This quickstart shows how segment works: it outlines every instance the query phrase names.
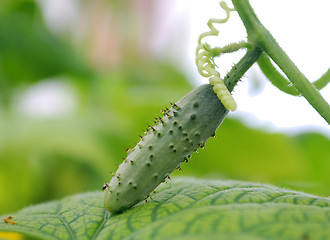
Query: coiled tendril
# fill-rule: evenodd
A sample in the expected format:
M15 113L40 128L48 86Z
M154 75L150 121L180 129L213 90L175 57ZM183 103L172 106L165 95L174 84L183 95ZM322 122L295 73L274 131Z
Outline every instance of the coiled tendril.
M220 77L220 73L215 69L215 65L213 61L214 55L208 44L203 44L202 39L208 36L218 36L219 32L214 26L215 23L219 24L226 23L230 16L230 12L236 10L233 8L229 8L227 4L223 0L220 4L221 8L226 11L226 18L222 19L215 19L213 18L209 20L207 24L210 29L210 31L202 33L199 37L198 42L198 46L196 52L196 63L198 70L201 75L205 77L209 77L209 81L212 86L213 84L213 89L224 106L232 111L236 111L237 105L231 94L228 90L224 83L224 80ZM220 52L218 51L216 55L219 55L225 52ZM227 48L231 49L231 45L228 45ZM243 47L240 44L240 46L237 50ZM217 48L217 50L221 50L221 48ZM233 48L232 50L229 51L236 51Z

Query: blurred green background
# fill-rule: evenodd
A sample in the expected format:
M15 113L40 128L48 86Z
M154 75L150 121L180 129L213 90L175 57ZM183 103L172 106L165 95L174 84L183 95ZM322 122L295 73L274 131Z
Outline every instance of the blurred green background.
M11 212L26 206L71 194L101 189L103 184L111 178L110 171L115 171L125 154L125 148L134 146L148 124L152 124L153 118L160 115L160 110L169 105L169 101L177 101L193 88L193 84L176 65L163 58L155 57L149 49L148 25L152 16L152 2L147 1L149 8L143 8L125 1L76 1L79 24L71 24L69 28L60 30L52 28L45 20L45 13L40 2L29 0L10 0L0 2L0 214ZM292 136L268 132L260 128L249 128L236 119L227 118L217 132L218 139L211 139L206 146L206 152L202 151L188 163L182 166L182 171L173 173L178 176L191 176L203 178L221 178L243 180L274 184L325 196L330 196L330 139L320 134L311 132Z

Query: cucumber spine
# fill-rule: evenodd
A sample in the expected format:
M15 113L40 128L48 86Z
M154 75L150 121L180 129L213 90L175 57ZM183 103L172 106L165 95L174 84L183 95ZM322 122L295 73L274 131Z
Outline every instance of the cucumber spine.
M145 136L140 136L140 140L134 148L128 150L128 154L107 186L104 190L104 207L111 212L118 212L123 211L131 207L140 201L147 198L154 189L169 176L171 172L180 167L181 163L188 160L193 152L200 148L204 148L205 143L210 137L214 136L217 129L228 113L228 110L223 105L213 90L211 85L205 84L194 89L176 103L169 109L163 110L163 117L158 119L155 126L150 126Z

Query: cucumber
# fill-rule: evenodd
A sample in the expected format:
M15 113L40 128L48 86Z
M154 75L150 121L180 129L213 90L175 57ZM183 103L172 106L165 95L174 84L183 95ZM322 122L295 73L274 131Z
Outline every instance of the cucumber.
M109 211L113 213L123 211L128 209L140 201L146 199L153 190L170 175L171 172L180 167L181 163L188 160L193 152L200 148L204 148L205 143L210 137L214 136L217 129L229 111L224 107L217 96L214 92L211 85L205 84L194 89L176 103L169 109L163 111L163 117L157 121L156 126L150 126L145 136L140 136L141 139L134 148L128 150L128 154L112 178L109 184L105 184L103 188L105 193L104 198L104 207Z

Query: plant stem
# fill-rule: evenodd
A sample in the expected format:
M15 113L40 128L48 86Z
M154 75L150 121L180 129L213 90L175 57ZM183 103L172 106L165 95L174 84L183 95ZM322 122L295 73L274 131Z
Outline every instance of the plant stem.
M249 49L248 49L246 53L234 67L230 70L224 79L224 82L229 91L232 92L233 88L242 77L245 73L259 58L263 52L260 48L256 47L255 48Z
M244 24L247 31L249 41L256 46L260 47L263 51L267 53L286 75L295 87L306 99L323 118L330 124L330 108L329 104L325 101L319 92L312 83L309 82L306 77L302 74L291 60L282 49L267 29L261 24L253 10L248 0L232 0L233 4L239 15Z
M288 94L295 96L299 96L300 92L292 85L290 81L281 74L274 66L269 58L265 52L259 59L258 62L257 62L261 70L271 83L276 87L282 91Z
M267 55L264 52L257 62L260 68L264 74L270 81L271 83L282 91L291 95L295 96L299 96L301 95L299 91L291 84L291 82L276 69ZM329 70L318 79L311 83L319 90L320 90L326 86L330 81L330 69L327 69Z
M330 81L330 68L329 68L326 73L325 73L317 80L312 84L314 84L316 88L321 89L325 87Z

